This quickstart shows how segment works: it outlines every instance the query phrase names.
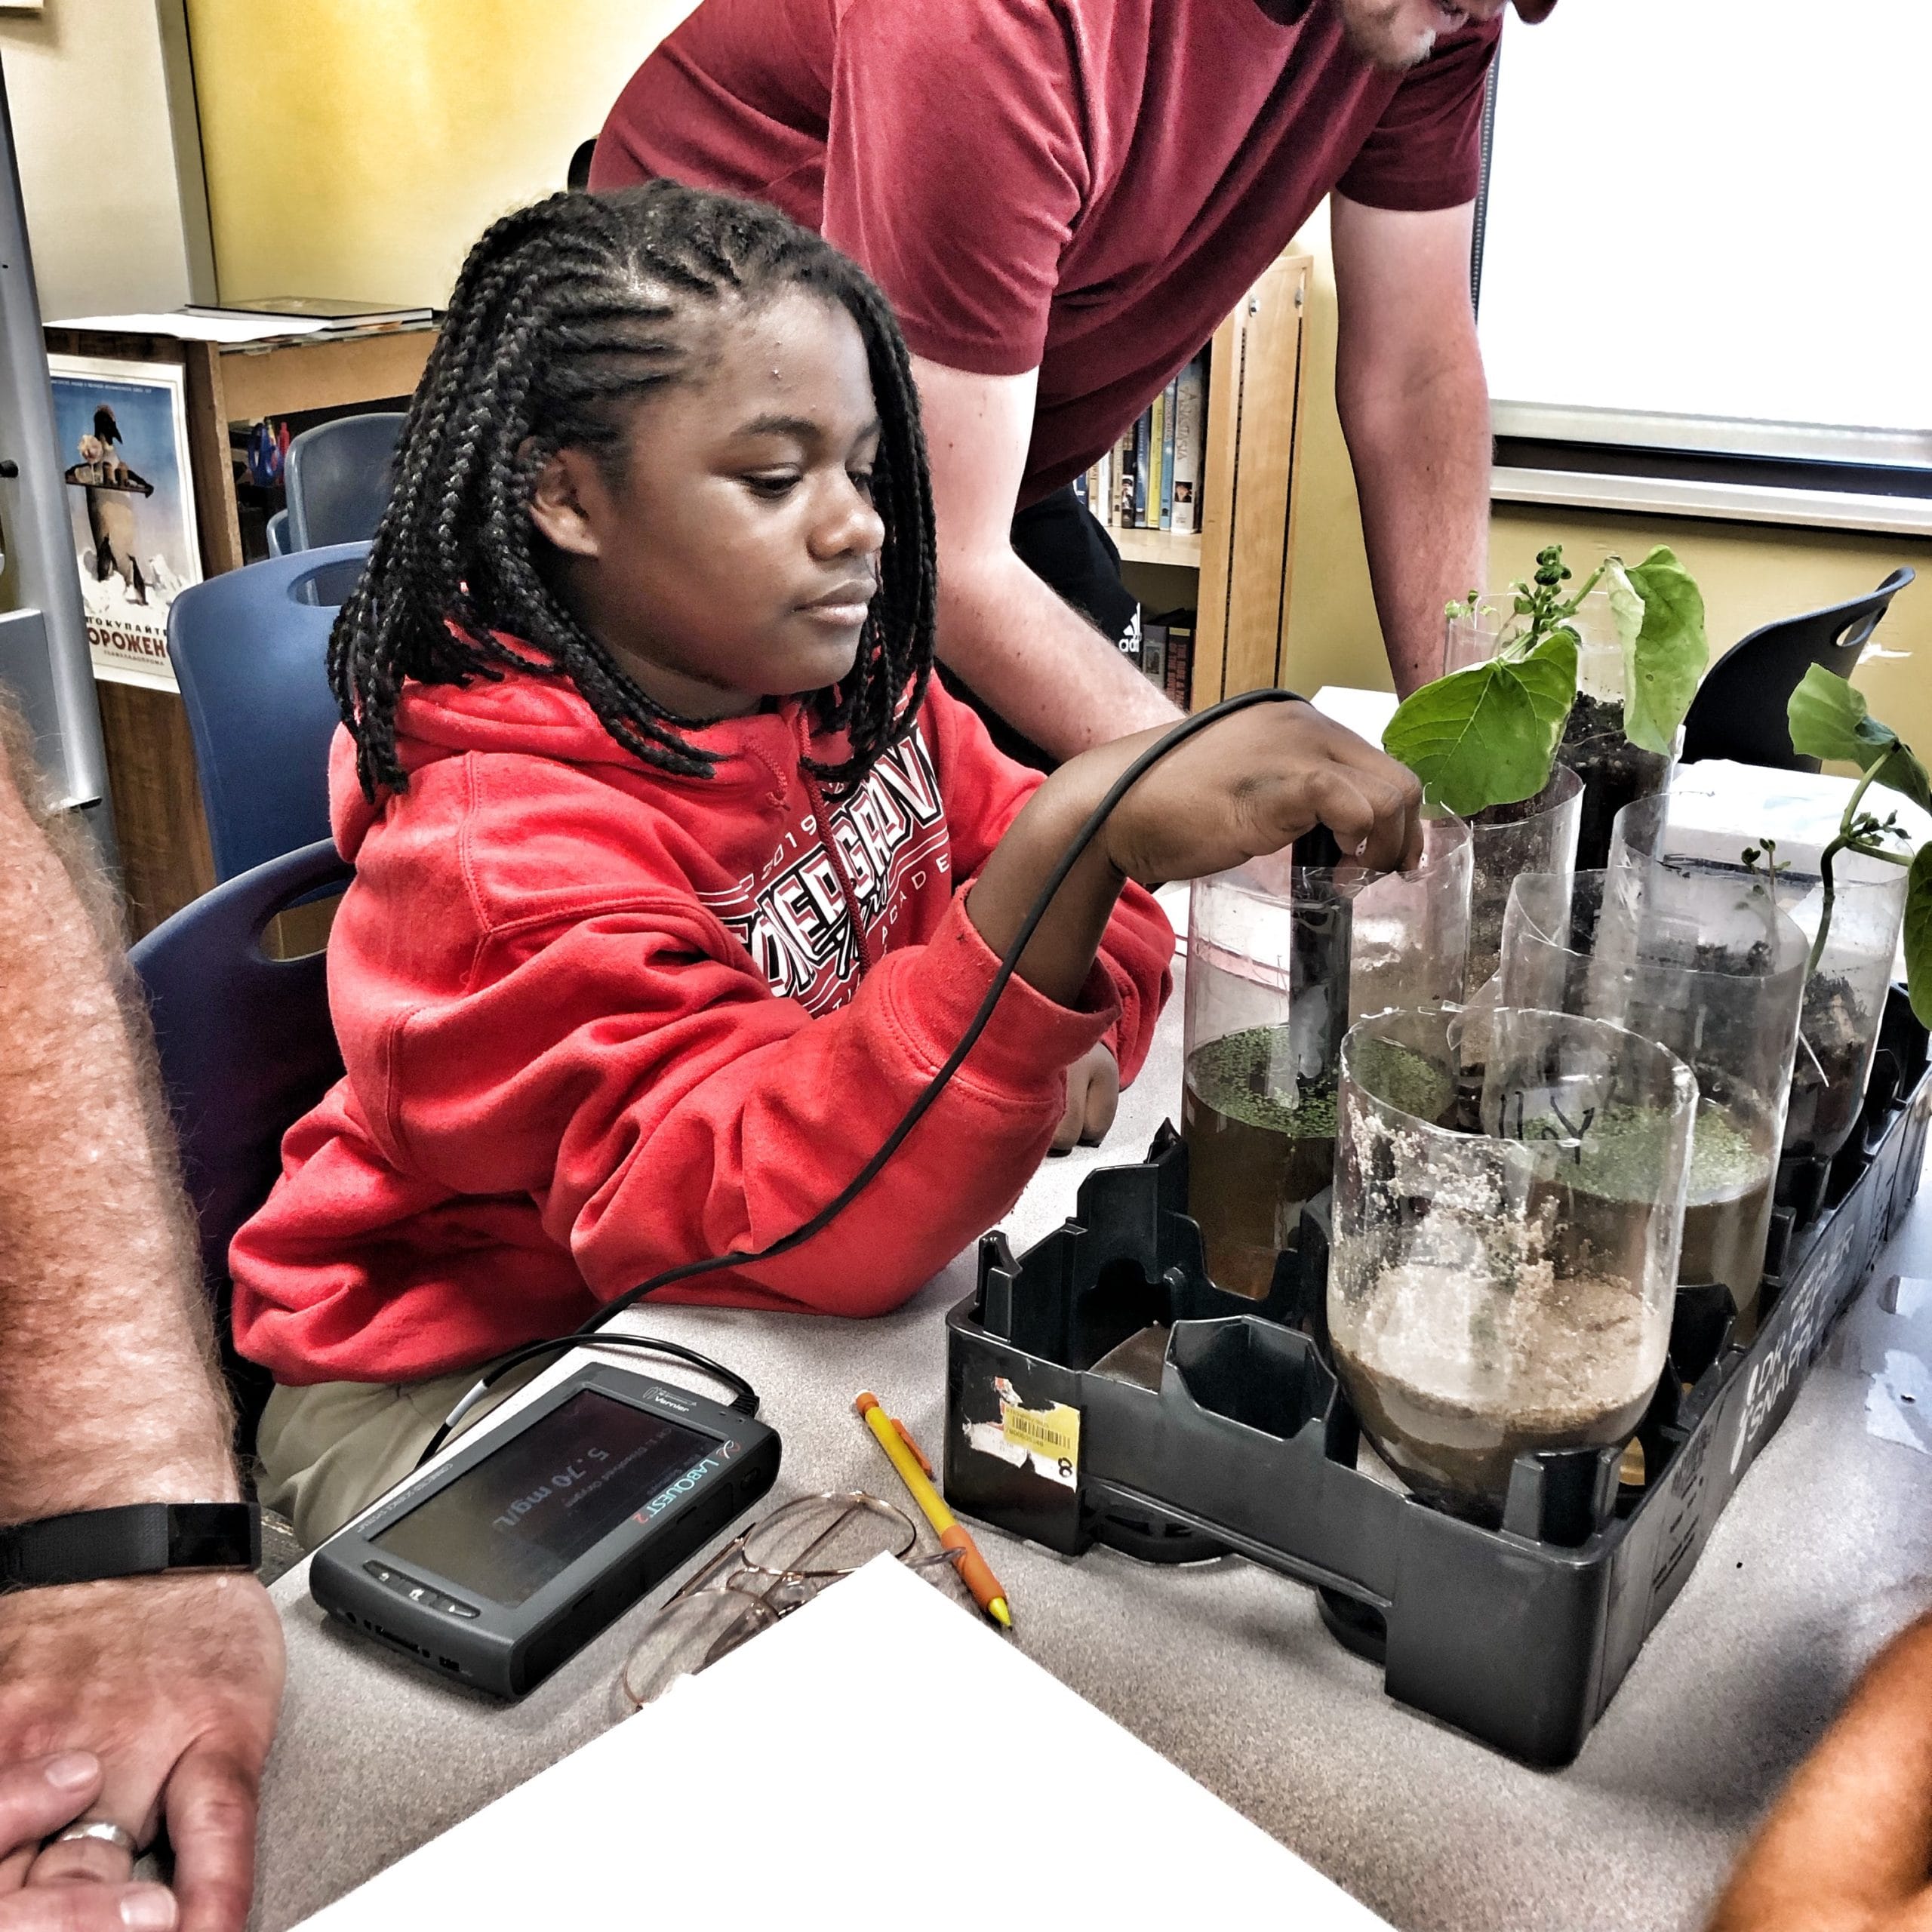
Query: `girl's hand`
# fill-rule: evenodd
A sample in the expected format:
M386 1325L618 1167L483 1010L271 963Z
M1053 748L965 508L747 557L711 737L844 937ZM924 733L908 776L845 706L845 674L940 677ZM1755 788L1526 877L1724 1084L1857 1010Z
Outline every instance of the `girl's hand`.
M1068 1069L1066 1108L1051 1143L1051 1152L1060 1155L1069 1152L1077 1145L1098 1146L1113 1123L1120 1090L1118 1066L1112 1052L1105 1045L1095 1045Z
M1420 783L1404 766L1299 700L1254 706L1220 721L1161 759L1125 795L1098 837L1118 872L1146 886L1211 875L1281 849L1321 823L1334 832L1345 855L1373 870L1401 870L1421 857ZM1127 766L1163 734L1152 731L1094 749L1055 776L1091 788L1088 810Z
M1078 997L1124 880L1149 885L1211 875L1287 846L1321 823L1330 827L1346 856L1372 870L1408 868L1421 857L1420 786L1406 768L1299 700L1254 704L1198 732L1153 766L1128 792L1066 879L1018 962L1018 974L1049 998L1066 1004ZM970 891L968 914L992 951L1003 955L1065 848L1120 774L1171 727L1100 746L1068 762L1040 786L999 843Z

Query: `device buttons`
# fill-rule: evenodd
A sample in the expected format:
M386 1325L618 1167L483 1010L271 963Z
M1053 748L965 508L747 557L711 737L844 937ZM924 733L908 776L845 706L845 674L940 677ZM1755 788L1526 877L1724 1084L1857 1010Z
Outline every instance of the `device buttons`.
M424 1607L467 1620L475 1620L481 1616L478 1607L443 1595L429 1586L378 1561L372 1560L365 1563L365 1571L379 1583L405 1596L407 1599Z

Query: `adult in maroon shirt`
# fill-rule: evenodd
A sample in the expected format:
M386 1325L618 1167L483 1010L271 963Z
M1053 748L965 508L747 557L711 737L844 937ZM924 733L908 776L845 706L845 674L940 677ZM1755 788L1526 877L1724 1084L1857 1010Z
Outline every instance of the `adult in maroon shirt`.
M594 189L660 175L771 201L854 255L893 299L913 350L932 459L941 561L940 657L993 709L1054 757L1172 718L1172 707L1106 639L1020 560L1015 529L1073 512L1068 485L1137 417L1328 194L1341 319L1337 395L1355 469L1379 612L1398 688L1411 690L1439 667L1443 602L1486 579L1489 414L1467 284L1482 89L1507 0L702 0L625 88L597 143ZM1073 543L1112 545L1084 514ZM1081 604L1081 572L1048 569ZM1555 0L1515 0L1527 17L1541 17Z

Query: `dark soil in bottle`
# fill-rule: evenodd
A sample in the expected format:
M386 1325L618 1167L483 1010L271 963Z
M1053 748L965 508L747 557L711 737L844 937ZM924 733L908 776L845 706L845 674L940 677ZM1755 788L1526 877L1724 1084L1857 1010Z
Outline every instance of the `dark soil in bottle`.
M1607 865L1614 818L1623 806L1666 789L1671 760L1631 744L1623 734L1623 706L1580 694L1573 706L1557 754L1557 763L1576 771L1583 786L1576 863L1579 869L1598 869Z
M1874 1035L1871 1018L1842 976L1819 974L1807 982L1783 1148L1787 1157L1829 1158L1847 1140L1863 1106L1865 1057Z
M1208 1274L1221 1288L1259 1300L1269 1291L1278 1251L1296 1245L1302 1206L1331 1184L1333 1179L1337 1087L1333 1073L1319 1084L1301 1083L1292 1102L1282 1097L1282 1069L1294 1065L1287 1026L1253 1029L1210 1042L1197 1050L1187 1063L1183 1098L1183 1131L1189 1146L1189 1213L1201 1228Z
M1500 959L1504 921L1514 877L1521 865L1512 866L1493 854L1487 860L1479 844L1472 875L1466 991L1472 995L1494 973ZM1544 803L1546 791L1530 799L1486 808L1471 819L1472 827L1488 829L1521 825L1548 808Z

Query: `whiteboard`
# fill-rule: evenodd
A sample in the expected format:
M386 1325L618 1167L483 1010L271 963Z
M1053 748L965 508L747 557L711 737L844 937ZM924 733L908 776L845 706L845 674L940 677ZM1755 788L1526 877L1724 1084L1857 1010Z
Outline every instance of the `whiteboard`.
M1479 303L1479 328L1500 432L1561 435L1564 412L1583 412L1571 429L1580 438L1854 462L1932 466L1932 186L1924 91L1932 67L1932 3L1908 0L1564 0L1542 26L1509 20L1500 59Z

